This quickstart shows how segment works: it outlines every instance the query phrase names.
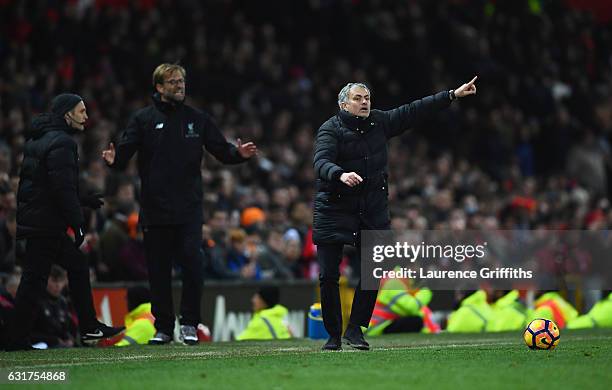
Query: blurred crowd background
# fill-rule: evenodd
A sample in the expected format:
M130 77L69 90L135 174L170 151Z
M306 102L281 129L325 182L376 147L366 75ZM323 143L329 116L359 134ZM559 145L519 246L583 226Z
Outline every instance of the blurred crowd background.
M455 88L478 74L478 95L453 104L450 109L391 143L389 156L391 213L393 229L581 229L606 230L612 226L609 177L612 167L610 136L612 129L612 34L610 14L580 8L573 1L519 0L375 1L347 0L275 1L98 0L40 1L0 0L0 271L7 289L14 285L21 250L15 241L16 194L22 151L31 117L46 110L52 97L67 90L84 96L90 119L84 133L77 136L80 149L82 191L100 191L106 195L104 208L95 213L85 210L90 225L84 249L90 258L92 279L100 281L147 280L144 252L138 225L139 183L134 163L122 174L112 173L101 160L101 152L119 135L132 112L151 103L151 73L160 62L177 62L186 67L188 104L211 112L228 140L256 141L261 156L239 167L225 167L208 155L202 166L205 198L203 236L207 279L317 279L316 249L311 240L314 181L312 162L313 139L319 125L337 112L337 93L350 80L369 84L374 108L389 109L442 90ZM353 278L360 272L349 249L341 267L344 274Z

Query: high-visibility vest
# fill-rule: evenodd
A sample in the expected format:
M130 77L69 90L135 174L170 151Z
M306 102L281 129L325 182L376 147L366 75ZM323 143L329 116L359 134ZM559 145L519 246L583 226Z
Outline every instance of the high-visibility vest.
M492 306L493 312L492 316L488 322L486 327L486 331L491 332L495 332L517 330L522 330L527 324L530 315L528 309L518 301L519 293L517 290L513 290L496 301Z
M449 316L447 324L447 331L453 333L466 333L485 332L488 324L492 317L493 311L487 300L487 296L485 290L479 290L467 297L462 301L460 307Z
M565 328L567 322L577 317L578 313L574 307L568 302L557 292L549 292L544 294L535 301L535 309L532 316L532 319L541 318L552 319L560 329Z
M402 317L415 316L422 317L425 325L429 332L435 333L439 331L439 327L431 318L431 312L427 307L432 295L431 290L427 289L421 289L413 295L407 291L403 291L382 289L379 293L366 334L371 335L378 335L382 334L385 328L389 326L392 322Z
M423 331L425 333L438 333L441 331L441 327L438 323L434 321L432 313L428 306L424 306L421 308L421 312L423 315L423 326L424 324Z
M612 292L608 297L595 304L587 314L578 317L568 322L567 327L569 329L596 328L612 328Z
M114 345L119 346L124 346L140 344L147 344L150 339L154 337L156 330L154 326L155 319L151 312L151 303L143 303L127 314L125 318L125 325L126 329L121 339Z
M262 310L254 314L247 326L236 338L236 340L261 340L284 339L288 339L292 337L287 321L288 311L284 306L277 304L274 307Z

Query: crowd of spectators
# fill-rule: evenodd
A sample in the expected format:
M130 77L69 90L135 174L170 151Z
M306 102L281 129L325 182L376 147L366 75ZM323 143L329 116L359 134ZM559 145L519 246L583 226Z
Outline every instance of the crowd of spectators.
M337 111L337 92L349 81L366 82L372 89L373 108L388 109L438 91L452 88L478 75L478 96L462 101L391 144L389 152L391 218L394 229L437 229L452 226L464 229L606 229L612 227L609 178L612 167L609 133L612 129L612 29L589 12L576 10L559 1L496 1L492 0L406 1L317 0L301 1L236 1L104 0L34 1L0 0L0 243L0 272L12 276L21 251L14 241L16 196L21 155L31 117L47 109L51 97L65 90L83 95L90 117L85 133L79 136L82 191L104 191L107 202L100 212L86 214L89 229L84 249L90 257L93 278L101 281L146 280L144 252L137 220L139 187L134 163L122 174L112 173L101 160L101 151L120 133L131 112L150 103L152 70L161 62L178 62L186 68L188 102L211 113L227 138L256 142L261 156L247 164L228 169L208 155L202 167L205 199L203 235L207 278L224 279L317 278L316 249L311 240L313 194L312 143L318 126ZM342 268L345 275L358 272L349 252Z

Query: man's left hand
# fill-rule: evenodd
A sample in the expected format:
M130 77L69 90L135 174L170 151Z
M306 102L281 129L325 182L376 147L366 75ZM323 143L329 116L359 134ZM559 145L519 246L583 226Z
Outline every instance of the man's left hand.
M454 90L454 93L457 98L461 98L470 95L476 94L476 87L475 82L477 78L477 76L475 76L471 81L462 85L458 88Z
M237 146L238 152L240 156L246 159L250 158L257 154L257 149L256 145L252 142L250 142L243 144L242 143L241 139L237 139Z

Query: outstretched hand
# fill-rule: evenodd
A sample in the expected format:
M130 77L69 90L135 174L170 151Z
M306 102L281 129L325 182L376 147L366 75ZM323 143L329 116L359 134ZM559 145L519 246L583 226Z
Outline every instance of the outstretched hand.
M109 166L114 164L115 156L116 154L114 144L111 142L109 146L109 149L105 150L102 151L102 157Z
M238 152L240 156L246 159L250 158L253 156L257 154L257 149L256 145L252 142L250 142L243 144L242 143L241 138L237 139L237 146Z
M471 81L462 85L456 89L454 91L455 95L457 98L461 98L470 95L476 94L476 87L475 82L477 78L477 76L475 76Z

